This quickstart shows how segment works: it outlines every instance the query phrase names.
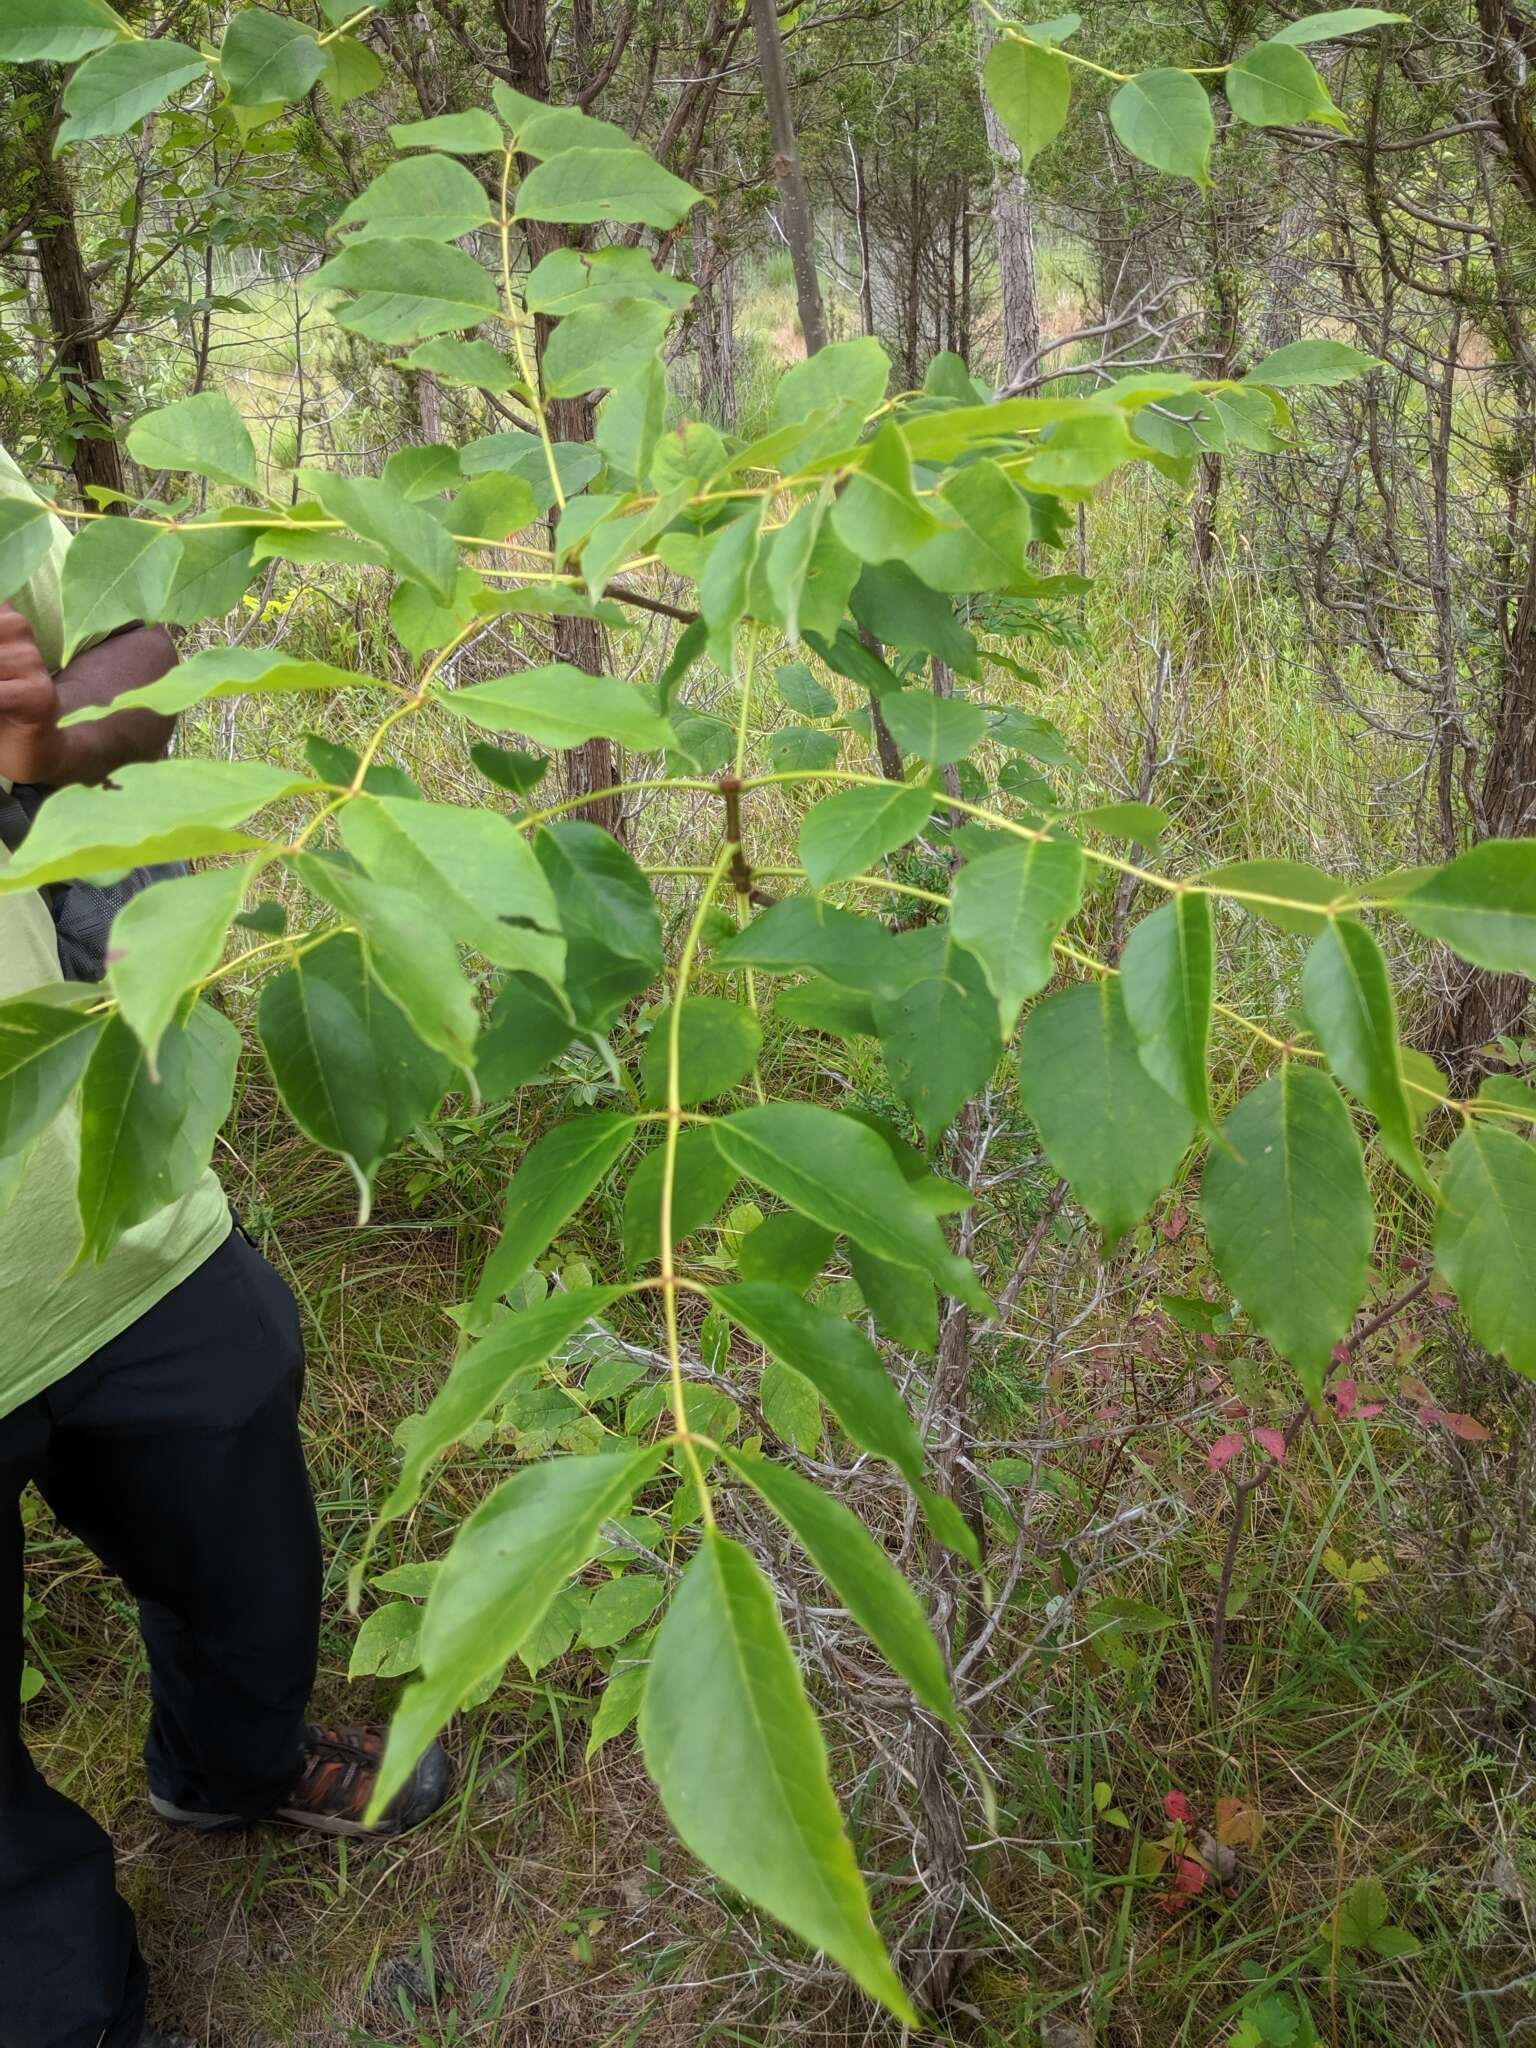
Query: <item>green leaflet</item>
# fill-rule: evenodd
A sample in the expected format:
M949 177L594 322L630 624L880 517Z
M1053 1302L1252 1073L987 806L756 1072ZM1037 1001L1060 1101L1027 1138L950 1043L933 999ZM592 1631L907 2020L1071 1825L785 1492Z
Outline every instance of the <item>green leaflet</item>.
M0 1161L18 1158L63 1108L81 1076L102 1027L102 1019L59 1004L28 1001L25 997L0 1005Z
M344 1157L358 1181L366 1212L375 1173L396 1144L434 1111L453 1078L453 1067L418 1038L403 1012L369 973L361 944L355 934L342 931L305 953L262 987L258 1019L259 1036L282 1100L293 1120L313 1142Z
M181 553L169 589L159 609L157 619L168 624L191 625L227 616L240 602L256 571L251 533L211 520L181 530Z
M438 699L449 711L486 731L518 733L541 745L563 749L604 734L624 746L642 751L672 744L675 737L670 727L634 686L610 677L591 676L567 663L555 664L438 693Z
M1057 50L1003 36L988 53L983 72L986 91L1017 148L1021 170L1027 170L1039 152L1059 135L1066 121L1070 98L1069 65Z
M822 1442L823 1424L820 1398L814 1386L801 1374L777 1359L771 1357L763 1367L758 1390L759 1406L768 1429L782 1441L808 1456L815 1455Z
M443 928L432 903L415 890L377 882L336 862L302 854L293 858L293 866L307 885L336 909L360 934L370 971L406 1015L418 1036L460 1069L470 1071L480 1021L471 990L462 970L455 941Z
M1444 943L1466 961L1499 972L1536 975L1536 840L1487 840L1433 872L1396 903L1399 914L1419 931Z
M167 596L180 558L181 544L178 534L126 518L101 518L78 531L65 556L61 582L66 661L85 643L127 623L157 615Z
M391 165L345 208L337 222L338 228L355 228L357 239L410 237L451 243L491 220L492 214L483 185L465 167L444 155L429 155L402 159Z
M80 707L60 721L66 728L93 722L124 710L143 709L173 718L202 701L230 696L368 688L383 690L386 686L371 677L322 662L293 658L275 649L253 649L215 646L204 650L175 666L156 682L122 692L107 705Z
M1308 15L1276 30L1272 39L1278 42L1305 45L1348 36L1374 27L1405 22L1411 17L1370 7L1347 7Z
M1527 1140L1488 1121L1469 1120L1450 1149L1441 1181L1442 1200L1435 1233L1435 1265L1454 1289L1475 1338L1525 1376L1536 1377L1536 1154Z
M424 238L353 241L307 280L309 289L353 291L360 296L335 310L337 323L371 340L393 346L456 330L474 327L498 309L497 290L482 265L465 251Z
M557 324L544 354L543 373L545 391L552 397L577 395L618 385L642 369L657 353L672 317L669 308L648 297L614 300L586 310L568 313Z
M942 927L933 925L905 935L895 941L905 964L900 992L876 998L872 1011L893 1088L931 1141L938 1139L970 1097L984 1089L998 1064L1003 1044L996 1004L979 960Z
M669 1818L685 1844L726 1882L843 1965L861 1985L910 2025L917 2020L872 1920L863 1881L830 1786L825 1747L768 1586L746 1549L709 1529L661 1627L640 1712L640 1737L645 1760Z
M82 1237L78 1263L100 1262L125 1233L191 1191L209 1164L215 1138L229 1111L240 1047L239 1033L230 1021L204 1004L197 1004L184 1023L175 1023L162 1034L153 1074L145 1051L121 1017L109 1017L96 1041L81 1086L81 1165L79 1191Z
M890 934L877 922L808 897L787 897L765 909L738 933L723 941L715 950L715 964L781 973L811 970L841 988L873 993L900 986L901 965Z
M833 882L859 874L923 830L933 809L934 795L926 786L889 783L878 786L866 785L841 790L813 805L801 821L798 841L800 857L813 888L820 889Z
M1200 82L1181 69L1163 68L1140 73L1118 89L1110 103L1110 120L1118 138L1133 156L1154 167L1208 186L1210 153L1214 137L1214 122L1207 93Z
M72 74L61 97L65 117L54 140L54 155L70 145L96 136L121 134L162 104L174 92L206 74L206 62L196 50L169 38L120 40L88 57Z
M592 310L601 305L626 305L649 298L671 311L683 310L697 294L694 285L658 270L647 250L619 245L599 249L556 248L543 257L528 276L524 297L529 310L557 316Z
M716 997L688 996L683 1003L679 1030L681 1105L690 1107L729 1092L753 1070L761 1043L761 1028L752 1012L743 1005ZM669 1052L673 1011L669 1008L655 1017L641 1066L646 1098L651 1105L666 1105Z
M239 909L252 871L250 863L238 863L156 882L123 906L111 927L108 980L122 1016L142 1044L153 1069L160 1040L178 1010L184 992L220 964L230 923Z
M881 714L900 748L938 766L961 760L987 736L989 717L983 708L960 698L941 698L929 690L910 688L887 694L881 701Z
M326 51L312 31L300 24L258 8L247 8L233 16L220 51L220 68L232 104L250 107L291 103L301 99L326 71Z
M1335 1086L1312 1066L1293 1060L1241 1100L1206 1161L1200 1206L1217 1269L1263 1335L1296 1366L1309 1399L1318 1401L1335 1346L1345 1337L1365 1290L1374 1238L1374 1217L1359 1144L1348 1112Z
M418 1666L421 1608L409 1601L395 1601L377 1608L364 1620L355 1639L347 1673L349 1681L364 1677L394 1678L407 1675Z
M1157 1083L1187 1107L1198 1123L1208 1128L1212 1120L1207 1063L1214 988L1214 933L1209 897L1183 891L1134 927L1122 957L1120 979L1125 1008L1147 1071Z
M516 390L521 382L518 369L490 342L439 337L422 343L405 358L404 367L433 374L443 381L499 393Z
M1322 337L1289 344L1270 354L1246 374L1245 382L1285 389L1303 387L1330 387L1354 380L1377 365L1378 360L1342 342Z
M698 201L701 195L643 152L635 148L581 147L566 150L534 166L516 192L516 218L563 224L587 224L615 220L665 230L677 226Z
M1194 1120L1186 1107L1154 1082L1141 1060L1116 977L1108 977L1057 993L1030 1011L1021 1042L1018 1071L1020 1096L1051 1162L1071 1186L1075 1198L1103 1230L1110 1249L1137 1223L1177 1171L1194 1133Z
M634 1117L604 1112L559 1125L536 1142L526 1153L508 1188L502 1234L485 1267L474 1297L470 1329L484 1329L498 1300L547 1249L551 1241L633 1141L637 1126Z
M1261 43L1246 51L1225 75L1224 87L1234 115L1251 126L1264 126L1314 122L1346 129L1347 125L1311 61L1291 42L1277 40Z
M877 641L902 649L926 652L969 679L980 676L976 637L956 619L953 599L931 589L901 562L865 565L851 594L850 605L857 620Z
M1375 940L1362 924L1348 919L1330 923L1311 946L1303 978L1303 999L1308 1019L1336 1075L1376 1118L1382 1148L1413 1179L1427 1189L1429 1184L1414 1141L1414 1120L1404 1084L1395 1002L1386 963Z
M937 1299L934 1284L925 1275L876 1257L859 1244L850 1241L846 1252L853 1276L880 1333L907 1349L930 1354L937 1346L939 1328Z
M804 1293L822 1273L836 1243L832 1232L790 1210L771 1214L741 1235L737 1248L737 1264L743 1281L774 1281Z
M392 125L389 130L391 140L399 149L422 148L467 155L501 153L507 141L496 118L485 108L472 108L462 112L437 116L413 122Z
M844 1318L807 1302L790 1287L770 1282L743 1282L711 1289L711 1300L781 1362L802 1375L826 1402L850 1438L862 1448L889 1461L914 1485L922 1481L924 1456L914 1423L869 1338Z
M484 1100L495 1101L510 1096L567 1048L576 1034L562 994L530 974L511 973L494 1002L491 1015L476 1044L476 1078Z
M951 1252L931 1212L904 1178L888 1146L875 1133L856 1120L810 1104L781 1102L738 1111L713 1126L721 1152L743 1173L825 1227L855 1238L878 1256L925 1273L938 1284L987 1316L992 1309L969 1264Z
M628 997L649 985L662 965L660 922L656 902L646 878L626 850L603 829L583 822L563 822L539 833L533 848L555 895L567 948L567 988L578 1023L601 1030Z
M552 888L525 838L502 814L404 798L364 795L346 805L338 820L343 843L375 881L413 894L431 909L444 932L504 968L535 973L558 989L562 985L566 948L557 935L559 915Z
M344 476L337 472L308 470L302 478L329 515L358 535L381 548L394 571L408 582L421 582L442 604L452 601L459 566L457 550L444 526L383 478Z
M1205 872L1198 878L1201 886L1232 897L1247 911L1283 929L1313 936L1323 931L1328 924L1327 910L1344 894L1342 885L1312 865L1288 860L1254 859L1233 862Z
M146 469L190 472L240 488L258 489L259 482L255 450L245 423L227 396L219 392L202 392L140 417L127 432L128 452Z
M419 1757L467 1695L497 1671L537 1629L569 1578L591 1558L603 1521L622 1510L662 1461L662 1448L606 1456L554 1458L516 1471L462 1526L435 1582L422 1619L420 1647L423 1678L407 1689L397 1710L370 1812L381 1813L409 1775Z
M862 561L875 563L906 559L939 530L940 523L915 494L910 455L902 430L892 421L886 421L869 445L862 465L853 472L831 509L831 522L843 544Z
M739 1180L738 1170L723 1159L708 1126L682 1129L678 1135L672 1213L672 1233L675 1246L715 1220ZM628 1180L622 1220L626 1270L636 1272L658 1260L660 1243L660 1200L665 1158L665 1145L658 1144L641 1159Z
M9 0L0 27L0 61L15 63L42 61L68 64L120 38L124 25L103 0Z
M49 552L53 537L53 516L39 499L8 498L0 501L0 601L9 600L28 582Z
M579 1640L589 1648L610 1648L624 1640L649 1619L665 1594L665 1581L653 1575L629 1571L618 1578L606 1580L594 1590L585 1608L579 1632Z
M507 1398L512 1386L538 1369L589 1322L600 1316L623 1291L614 1285L564 1290L504 1318L491 1333L473 1345L456 1363L424 1413L410 1417L401 1432L405 1454L395 1486L383 1504L369 1541L370 1550L385 1525L410 1511L420 1499L429 1468ZM360 1576L367 1556L357 1569Z
M915 1593L855 1513L824 1490L785 1465L727 1449L722 1453L731 1471L755 1490L787 1525L858 1624L925 1705L949 1722L957 1719L944 1658Z
M130 765L118 771L111 786L70 786L54 794L42 809L20 855L0 871L0 894L88 876L124 871L138 865L189 859L261 847L261 838L241 828L253 813L284 796L313 786L306 778L262 763L175 759Z
M1053 943L1064 925L1077 913L1083 893L1084 859L1081 847L1071 839L1045 838L1027 841L1017 840L966 862L956 877L952 894L951 924L956 938L979 960L997 1001L1001 1030L1006 1037L1012 1030L1023 1002L1046 986L1054 970Z

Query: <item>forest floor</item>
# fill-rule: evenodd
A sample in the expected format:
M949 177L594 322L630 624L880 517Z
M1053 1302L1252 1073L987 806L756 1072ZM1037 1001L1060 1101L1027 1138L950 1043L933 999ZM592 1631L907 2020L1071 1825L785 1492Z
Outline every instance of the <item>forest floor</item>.
M1525 1389L1459 1344L1429 1296L1392 1318L1353 1360L1364 1400L1382 1410L1298 1431L1282 1468L1257 1449L1214 1471L1209 1448L1234 1419L1284 1429L1297 1401L1285 1378L1235 1336L1178 1188L1109 1264L1070 1207L1052 1215L1053 1179L1005 1085L989 1105L1007 1167L988 1199L981 1258L994 1283L1037 1227L1040 1246L1007 1330L978 1337L974 1378L998 1554L1020 1566L987 1655L962 1800L974 1852L971 1900L955 1939L969 1961L946 2014L916 2038L997 2048L1196 2048L1242 2040L1304 2048L1288 2002L1300 1986L1320 2038L1341 2048L1536 2048L1536 1790L1528 1678L1536 1637L1536 1407ZM452 1732L460 1789L448 1813L407 1843L351 1846L278 1832L194 1840L159 1827L145 1806L138 1754L147 1710L141 1652L121 1590L40 1515L34 1534L32 1656L48 1679L26 1719L38 1763L113 1830L155 1978L156 2016L210 2048L490 2048L897 2042L901 2031L709 1881L671 1841L628 1736L584 1756L600 1679L587 1652L513 1675ZM1320 704L1294 617L1259 577L1235 525L1210 583L1191 581L1185 527L1151 491L1126 486L1093 516L1087 564L1104 588L1014 652L1041 680L991 684L1055 719L1081 757L1084 802L1149 793L1179 820L1167 857L1186 870L1257 849L1357 875L1412 860L1411 800L1397 759ZM346 1678L356 1627L345 1577L394 1470L393 1429L429 1399L455 1349L444 1305L464 1297L509 1168L547 1114L603 1084L598 1064L570 1057L503 1111L446 1116L388 1171L367 1230L356 1229L351 1179L292 1135L254 1063L222 1165L233 1200L300 1297L312 1352L307 1438L330 1561L319 1708L338 1719L384 1714L396 1686ZM877 1703L845 1723L820 1676L834 1754L885 1931L898 1946L925 1922L898 1722ZM495 1442L455 1460L392 1562L431 1556L507 1455ZM1344 1925L1309 1964L1319 1930L1362 1879L1376 1879L1416 1952L1391 1956L1351 1948ZM1266 1013L1301 942L1250 927L1228 959ZM829 1100L886 1106L884 1072L833 1044L805 1082ZM254 701L240 708L242 752L296 755L295 715ZM1413 1284L1416 1219L1406 1200L1379 1257L1381 1303ZM469 783L466 763L400 755L431 794ZM304 625L345 659L371 628L361 616ZM609 1216L561 1242L560 1259L603 1261ZM1183 1829L1215 1869L1196 1895L1179 1881ZM675 846L703 823L681 808L639 828ZM1267 1988L1269 2033L1237 2030ZM788 821L756 813L761 859ZM1235 1534L1233 1478L1256 1478ZM228 735L210 718L187 743L217 747ZM655 641L635 641L625 666L655 661ZM1230 1614L1213 1686L1215 1621Z

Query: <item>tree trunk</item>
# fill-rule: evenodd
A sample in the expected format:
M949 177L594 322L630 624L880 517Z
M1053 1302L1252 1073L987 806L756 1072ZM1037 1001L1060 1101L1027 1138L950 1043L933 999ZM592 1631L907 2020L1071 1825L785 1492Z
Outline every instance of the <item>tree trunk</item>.
M1519 838L1536 834L1536 534L1531 534L1526 574L1501 653L1502 687L1479 794L1482 832L1488 837ZM1500 1035L1520 1033L1530 1007L1531 982L1523 976L1494 973L1451 960L1431 1044L1450 1069L1454 1085L1470 1085L1481 1068L1480 1049Z
M828 335L817 267L814 217L800 161L783 48L774 0L752 0L751 15L774 154L774 171L781 202L781 227L791 255L801 325L808 357L827 345Z
M113 419L105 395L106 381L89 281L77 233L73 191L65 168L50 153L54 123L36 129L32 199L34 245L56 346L56 366L74 444L71 463L83 497L93 485L124 493L128 487L120 446L113 434Z
M546 0L497 0L515 87L531 97L548 100L550 83ZM574 798L609 789L620 779L615 745L607 736L598 736L565 753L567 792ZM603 672L604 644L601 629L595 620L557 616L550 622L554 656L592 674ZM595 405L587 395L548 401L546 411L551 438L556 442L592 440L595 426ZM579 807L575 814L621 837L623 820L621 798L605 796ZM529 222L527 228L530 263L535 263L568 240L566 231L552 224ZM535 318L535 352L541 366L553 323L544 314ZM550 519L551 545L554 540L556 517Z
M844 122L854 179L855 217L861 264L860 299L861 331L866 337L875 335L873 263L869 218L867 185L862 158L850 127Z
M1027 179L1019 167L1019 151L985 93L983 107L988 144L994 159L992 214L1002 302L1003 339L1001 384L1029 388L1035 374L1042 336L1037 267L1034 213ZM983 59L996 39L991 20L977 4L972 9Z

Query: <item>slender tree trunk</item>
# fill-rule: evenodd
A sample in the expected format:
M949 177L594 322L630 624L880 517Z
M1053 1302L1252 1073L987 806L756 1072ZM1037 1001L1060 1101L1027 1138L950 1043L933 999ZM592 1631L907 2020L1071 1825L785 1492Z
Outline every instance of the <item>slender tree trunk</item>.
M113 417L105 395L106 377L99 341L95 332L96 314L77 231L73 189L64 166L51 155L53 123L45 123L35 130L32 195L33 241L55 341L57 371L74 443L71 465L83 496L93 485L123 493L128 487L121 450L113 434Z
M1042 339L1034 213L1028 181L1019 167L1019 151L985 93L983 107L988 143L994 159L992 213L1003 315L1002 385L1028 385L1033 376ZM979 5L972 6L982 57L996 39L992 22Z
M874 280L868 205L868 193L862 157L851 130L845 122L845 127L854 180L855 218L861 264L860 299L861 331L866 337L875 335Z
M800 320L808 357L827 345L828 335L816 261L815 223L799 155L782 40L774 0L752 0L751 14L774 155L774 172L780 195L781 226L791 254Z
M498 0L509 64L517 88L533 98L549 99L549 33L545 0ZM619 779L617 750L609 737L600 735L565 753L568 793L576 798L611 788ZM604 638L596 620L556 616L550 623L555 657L595 675L604 669ZM551 436L555 442L591 441L595 428L595 407L588 395L550 400L545 407ZM623 805L618 797L604 796L580 807L575 814L620 836ZM534 263L567 241L566 232L557 226L530 221L527 229L530 260ZM541 365L554 323L542 314L535 319L535 352ZM557 521L550 519L552 545Z

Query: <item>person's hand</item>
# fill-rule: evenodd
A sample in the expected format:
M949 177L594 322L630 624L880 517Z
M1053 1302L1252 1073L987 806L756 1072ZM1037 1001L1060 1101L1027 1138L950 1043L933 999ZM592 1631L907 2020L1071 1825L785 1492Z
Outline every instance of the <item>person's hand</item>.
M59 730L60 706L57 687L41 655L29 623L13 605L0 602L0 773L12 782L50 784L62 779L67 753L67 736Z

